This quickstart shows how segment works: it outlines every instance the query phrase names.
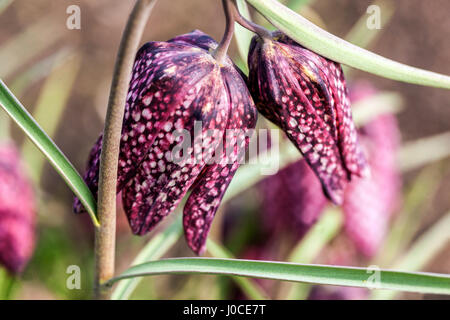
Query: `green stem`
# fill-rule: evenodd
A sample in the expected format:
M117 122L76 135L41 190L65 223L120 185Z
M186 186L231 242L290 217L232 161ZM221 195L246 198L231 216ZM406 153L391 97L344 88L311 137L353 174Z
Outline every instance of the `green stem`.
M275 0L245 0L251 5L274 25L287 35L307 48L327 58L352 67L383 77L398 81L440 88L450 89L450 77L445 75L440 74L405 65L378 55L362 48L349 43L335 36L320 28Z
M239 277L233 277L233 279L236 283L242 290L246 294L248 298L255 300L265 300L269 299L268 295L256 284L252 282L252 280ZM207 249L210 254L215 258L225 258L230 259L234 258L230 252L229 252L223 247L217 243L210 239L207 239Z
M115 253L116 203L116 191L119 151L123 119L127 93L136 52L150 14L156 0L137 0L129 18L121 40L112 81L104 129L100 164L98 202L98 214L101 226L96 229L95 246L96 268L94 288L94 294L97 299L105 296L101 289L101 284L108 280L114 275Z

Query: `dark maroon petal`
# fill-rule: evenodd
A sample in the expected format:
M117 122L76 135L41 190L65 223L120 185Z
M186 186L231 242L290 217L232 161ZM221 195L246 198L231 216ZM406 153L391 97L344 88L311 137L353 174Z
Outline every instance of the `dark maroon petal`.
M153 144L148 157L144 160L132 182L127 187L123 195L125 210L128 216L134 233L143 234L151 230L160 220L173 211L190 187L214 152L215 147L222 137L229 111L229 103L224 85L218 74L218 69L201 82L199 82L186 99L176 110L167 123L166 131L162 137L158 137ZM172 151L182 141L175 141L171 132L176 129L185 129L191 137L195 137L185 161L181 163L174 162L172 158ZM196 136L195 121L201 121L202 131ZM207 140L207 130L216 130L216 135ZM194 158L201 155L201 159Z
M221 158L219 162L206 166L197 181L188 199L183 212L183 223L186 241L191 249L198 254L202 254L205 249L207 236L209 232L212 222L222 199L234 175L243 159L252 132L250 130L255 128L257 115L252 99L247 89L243 80L236 71L230 68L223 68L222 72L225 79L231 104L231 111L227 126L227 132L223 138L224 149L220 155Z
M185 45L173 43L150 42L139 50L134 67L125 109L120 149L117 192L121 191L130 178L136 174L136 170L141 162L148 153L150 147L167 121L169 116L181 102L189 90L211 72L213 66L205 58L205 53L201 49ZM89 165L85 175L85 180L96 197L98 186L99 161L101 150L101 137L91 152ZM74 204L74 212L80 212L82 208L77 198Z
M365 162L357 142L356 130L352 121L350 106L342 71L339 65L334 62L321 57L297 44L285 36L275 32L273 40L254 38L251 45L249 57L249 65L250 69L249 84L250 89L253 93L258 109L264 116L282 128L289 138L301 152L322 183L326 195L334 202L338 204L342 204L344 191L351 174L355 173L361 175L365 167Z
M189 33L177 36L167 41L171 42L187 44L191 45L195 47L199 47L207 51L214 50L217 46L217 42L210 37L210 36L203 32L199 30L195 30Z

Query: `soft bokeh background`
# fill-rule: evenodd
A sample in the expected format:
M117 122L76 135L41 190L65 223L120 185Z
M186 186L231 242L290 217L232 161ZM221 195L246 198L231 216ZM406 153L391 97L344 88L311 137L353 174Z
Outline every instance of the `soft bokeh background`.
M31 113L41 104L39 122L52 131L55 141L79 170L83 171L89 150L102 129L114 62L123 27L134 2L130 0L61 1L49 0L15 0L0 16L0 75ZM40 198L39 223L39 241L35 256L21 279L14 283L13 297L20 299L88 298L90 294L92 271L92 231L87 220L71 214L72 194L56 173L45 163L38 191ZM450 75L450 21L447 16L450 11L450 2L446 0L398 0L390 2L396 8L393 17L380 33L377 41L369 48L379 54L407 64ZM450 91L405 84L354 71L353 79L370 79L379 89L399 92L404 100L404 109L398 116L404 143L450 130ZM220 41L224 26L220 0L173 0L158 1L142 41L164 40L198 28ZM163 276L153 280L145 280L133 298L198 298L229 297L225 279L207 276L184 277L176 276L169 277ZM372 2L368 0L316 0L305 14L318 22L318 15L327 30L343 38ZM425 195L426 203L421 209L420 218L421 227L414 236L416 238L450 209L450 164L448 159L427 166L437 171L436 192ZM139 249L152 234L144 238L133 237L125 224L119 235L117 263L119 270L126 268ZM450 273L450 244L425 266L424 271ZM82 272L82 290L66 290L67 265L80 265ZM66 25L66 8L73 3L81 7L81 30L67 30ZM173 256L192 255L182 240L168 255ZM25 150L32 163L31 171L40 166L40 157L35 155L36 151L28 146ZM405 189L421 172L421 168L405 173ZM225 210L221 210L214 224L213 237L219 239L219 224ZM258 201L254 193L245 193L245 204ZM20 132L14 127L14 137L19 145L25 141ZM241 198L231 204L242 211L247 210ZM62 111L60 124L50 122L52 117ZM401 298L423 298L418 294L402 294ZM238 56L234 44L230 54ZM49 83L49 74L54 80Z

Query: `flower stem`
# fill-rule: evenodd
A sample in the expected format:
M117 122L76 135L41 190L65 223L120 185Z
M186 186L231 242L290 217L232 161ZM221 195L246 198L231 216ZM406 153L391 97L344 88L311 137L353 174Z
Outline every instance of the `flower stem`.
M226 19L226 26L224 34L222 39L215 51L214 50L213 55L218 62L221 63L224 61L234 33L234 23L237 22L243 27L257 34L262 38L271 38L271 32L263 27L252 22L246 19L240 14L235 0L222 0L222 2Z
M238 9L237 5L234 0L234 2L232 6L232 10L235 22L239 23L241 26L255 33L262 38L272 38L272 35L270 31L260 25L257 24L247 19L241 15Z
M129 18L121 40L116 62L111 86L104 131L100 165L98 203L98 214L100 225L96 230L95 243L95 254L96 264L94 290L94 298L99 299L107 298L107 292L102 288L102 284L114 276L115 263L116 209L116 191L119 151L126 96L131 76L135 55L147 21L156 0L137 0Z
M212 54L216 60L220 63L224 61L234 33L234 21L235 23L234 15L232 9L233 3L229 0L222 0L223 7L225 15L226 21L226 25L224 34L222 39L218 46Z

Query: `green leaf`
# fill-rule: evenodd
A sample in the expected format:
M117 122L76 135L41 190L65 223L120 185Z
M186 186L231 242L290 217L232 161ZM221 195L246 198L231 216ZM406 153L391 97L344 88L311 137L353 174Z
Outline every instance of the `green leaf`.
M119 276L108 281L108 286L122 279L146 276L169 274L207 274L241 276L247 277L329 285L366 287L371 284L370 277L374 272L364 268L318 265L306 265L281 262L275 262L248 260L230 259L195 258L174 258L149 262L132 267ZM450 294L450 276L442 274L422 273L405 272L399 271L379 270L378 289L384 289L437 294Z
M450 212L449 212L443 217L433 226L428 230L414 243L410 249L398 262L394 264L394 268L400 268L404 270L408 270L413 271L422 269L437 253L442 251L450 241ZM392 299L397 292L393 291L387 291L375 290L372 295L372 299ZM449 288L450 285L442 283Z
M235 32L234 34L239 53L241 59L245 68L244 73L248 74L247 58L250 44L252 38L254 34L250 31L237 23L235 23ZM242 16L251 21L251 19L248 7L244 0L237 0L238 9Z
M268 295L256 284L251 281L251 280L240 277L233 277L233 279L236 283L242 290L246 294L248 298L255 300L264 300L269 299ZM234 258L230 252L229 252L223 247L217 243L210 239L207 239L207 249L210 254L215 258L225 258L230 259Z
M289 262L300 263L312 263L318 257L320 253L340 231L343 223L343 218L341 210L338 208L333 208L329 207L323 212L318 222L314 224L310 230L306 234L298 243L289 255L288 260ZM288 300L295 300L306 299L311 287L310 285L304 284L292 284L287 291L286 298Z
M399 81L428 86L450 89L450 77L448 76L428 71L405 65L378 55L354 45L329 33L315 25L298 14L275 0L246 0L250 4L274 25L290 37L311 50L330 59L367 72L383 77Z
M447 132L415 140L407 143L403 145L398 156L398 162L401 170L404 171L411 170L429 163L444 159L450 156L450 131Z
M96 203L92 194L77 171L62 152L40 127L28 112L7 87L0 79L0 104L3 108L31 140L40 150L74 193L81 201L90 215L95 226L99 225L96 215Z
M141 251L132 263L132 266L141 264L145 262L160 259L178 240L182 233L181 214L178 214L176 220L162 232L153 237ZM140 282L142 278L131 278L123 281L118 284L111 296L111 300L127 300L131 295Z
M289 2L288 0L287 6L291 9L297 12L305 6L309 6L314 1L310 0L290 0Z

